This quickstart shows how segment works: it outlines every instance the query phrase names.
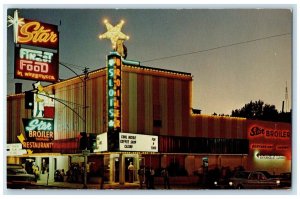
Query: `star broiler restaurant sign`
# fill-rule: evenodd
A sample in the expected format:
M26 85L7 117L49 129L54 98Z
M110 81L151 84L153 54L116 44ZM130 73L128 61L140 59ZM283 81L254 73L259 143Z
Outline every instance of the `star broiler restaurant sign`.
M28 149L51 149L53 144L52 142L54 139L54 122L53 120L41 119L36 118L34 119L23 119L23 123L26 137L26 140L22 142L23 148Z
M17 11L15 11L14 18L10 17L9 22L14 26L15 36L15 70L14 77L18 79L37 80L37 81L56 82L58 79L58 65L59 61L58 57L59 39L58 35L59 35L57 26L36 21L26 19L18 17Z

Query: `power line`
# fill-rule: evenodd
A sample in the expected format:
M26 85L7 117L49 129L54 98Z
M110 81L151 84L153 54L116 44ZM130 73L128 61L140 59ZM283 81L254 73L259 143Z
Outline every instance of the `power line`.
M59 62L61 63L69 66L70 67L76 68L78 70L82 70L86 67L85 66L81 66L69 63L65 62Z
M231 47L232 46L244 44L253 42L263 40L272 38L277 37L288 35L292 34L290 33L285 33L283 34L273 35L271 36L255 39L241 42L229 44L212 48L203 50L196 51L180 54L169 56L157 58L143 61L141 61L141 63L150 62L159 60L172 58L176 57L189 55L199 53L215 50L227 47Z

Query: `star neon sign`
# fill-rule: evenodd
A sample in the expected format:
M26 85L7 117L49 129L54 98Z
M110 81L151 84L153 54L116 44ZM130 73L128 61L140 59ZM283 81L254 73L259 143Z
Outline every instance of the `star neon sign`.
M8 16L8 23L9 23L8 27L12 26L13 24L14 34L14 42L16 43L18 39L18 29L19 25L20 27L25 24L24 19L25 18L19 18L18 16L18 12L16 9L14 12L14 17Z
M116 44L118 40L128 40L129 38L130 37L121 32L121 29L124 23L125 23L124 20L121 20L116 26L112 26L108 21L109 20L104 20L104 24L106 25L107 32L104 33L99 35L99 38L102 39L110 39L112 44L113 49L117 48L116 47Z

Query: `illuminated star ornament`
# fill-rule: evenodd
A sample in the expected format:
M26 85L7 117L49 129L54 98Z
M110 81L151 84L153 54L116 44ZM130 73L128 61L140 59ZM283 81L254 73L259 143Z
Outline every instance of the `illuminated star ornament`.
M104 20L104 24L106 25L107 31L106 33L100 34L99 38L102 39L109 39L111 40L113 49L115 49L117 45L117 41L120 40L128 40L129 38L130 37L121 32L121 29L124 23L123 19L122 21L121 19L120 23L115 26L113 26L106 20Z
M20 18L19 19L17 10L15 10L14 15L14 17L8 16L8 23L9 23L8 27L12 26L13 24L14 34L14 42L17 43L18 37L18 26L21 26L25 24L24 19L25 18Z

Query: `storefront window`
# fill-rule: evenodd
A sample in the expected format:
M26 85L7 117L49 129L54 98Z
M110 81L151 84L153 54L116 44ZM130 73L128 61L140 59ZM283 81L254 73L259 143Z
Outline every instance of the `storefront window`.
M214 153L221 154L248 154L249 148L248 146L250 142L246 139L234 139L212 138L194 138L182 137L160 136L159 148L161 153L211 153L216 154Z

